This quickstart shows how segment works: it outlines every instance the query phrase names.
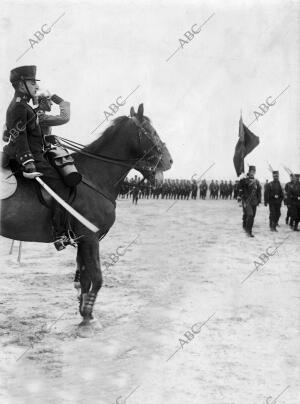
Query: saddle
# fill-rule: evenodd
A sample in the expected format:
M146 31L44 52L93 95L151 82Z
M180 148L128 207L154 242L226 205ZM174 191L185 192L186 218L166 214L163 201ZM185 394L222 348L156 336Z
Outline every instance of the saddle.
M12 196L13 196L17 189L18 185L17 176L18 176L17 172L19 172L19 167L16 162L10 160L9 156L4 152L0 151L0 178L1 182L0 193L0 200L7 199ZM39 201L44 205L50 209L53 203L53 198L35 181L33 181L35 187ZM76 196L76 187L70 188L69 202L74 200ZM32 181L21 177L25 181Z
M15 192L17 188L17 180L12 171L9 164L9 157L6 153L2 152L0 152L0 178L1 182L0 191L0 198L1 200L6 199L13 195Z

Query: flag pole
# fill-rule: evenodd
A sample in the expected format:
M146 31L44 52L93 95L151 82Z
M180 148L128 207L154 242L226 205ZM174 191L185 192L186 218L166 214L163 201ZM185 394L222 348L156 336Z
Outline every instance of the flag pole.
M98 228L93 224L85 218L78 212L60 197L39 177L35 177L36 180L50 195L65 209L73 216L86 227L90 230L95 233L99 231L100 229Z

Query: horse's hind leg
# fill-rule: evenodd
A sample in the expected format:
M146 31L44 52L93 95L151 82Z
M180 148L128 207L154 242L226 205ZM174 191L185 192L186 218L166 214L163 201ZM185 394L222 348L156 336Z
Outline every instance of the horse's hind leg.
M102 285L102 276L100 266L99 247L99 243L97 238L91 239L80 242L78 246L77 262L81 268L80 271L81 295L80 308L80 313L83 317L85 323L89 322L93 318L92 314L97 295Z

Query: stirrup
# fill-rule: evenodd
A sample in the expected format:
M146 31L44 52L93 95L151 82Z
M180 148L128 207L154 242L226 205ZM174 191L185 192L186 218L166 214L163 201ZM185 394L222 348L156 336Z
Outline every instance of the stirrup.
M76 237L75 238L75 234L72 232L74 231L68 230L68 245L70 245L74 247L77 247L78 245L77 239L78 241L82 236L83 238L83 235Z
M57 250L60 251L64 249L65 249L69 242L69 240L67 236L66 235L62 235L54 241L54 245Z
M78 244L77 240L84 236L73 237L75 236L73 232L69 230L67 235L64 234L60 236L55 240L54 245L57 250L60 251L64 249L69 245L70 245L77 248Z

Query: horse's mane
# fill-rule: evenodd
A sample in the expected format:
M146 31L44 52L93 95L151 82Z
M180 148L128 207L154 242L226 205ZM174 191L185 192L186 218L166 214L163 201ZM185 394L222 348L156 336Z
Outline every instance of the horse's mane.
M122 124L130 118L126 116L121 116L114 119L109 127L105 129L105 131L95 140L91 143L86 146L83 150L90 151L93 149L103 146L107 140L117 132Z
M105 129L105 131L95 140L91 143L86 146L83 150L88 151L93 151L96 147L97 149L100 147L104 145L106 141L110 139L119 129L122 124L130 119L128 116L121 116L114 119L109 127ZM149 118L145 116L142 117L150 123L152 123L151 122Z

